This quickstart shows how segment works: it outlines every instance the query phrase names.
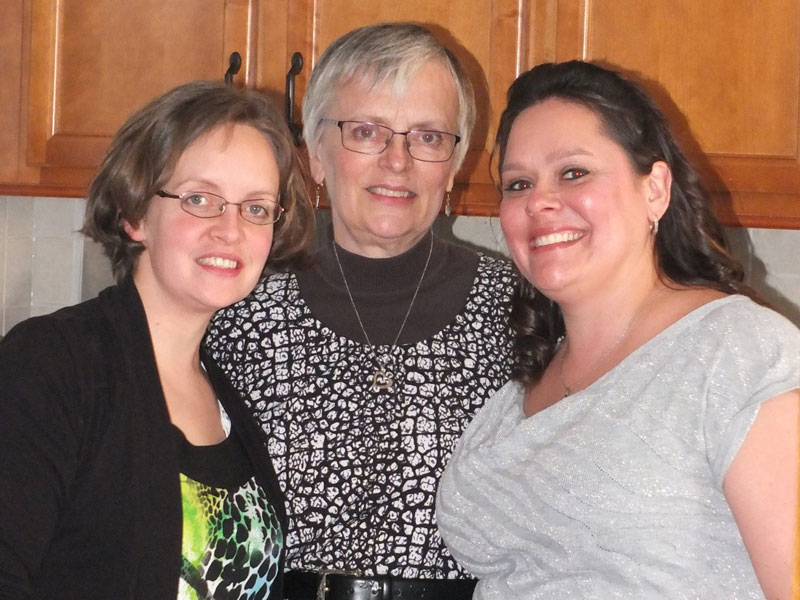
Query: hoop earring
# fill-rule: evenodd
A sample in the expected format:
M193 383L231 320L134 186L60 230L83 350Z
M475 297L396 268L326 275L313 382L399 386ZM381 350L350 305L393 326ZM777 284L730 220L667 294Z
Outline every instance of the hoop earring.
M444 213L446 217L449 217L451 214L450 193L451 192L447 191L445 197L445 202Z
M656 219L650 223L650 230L653 236L655 237L658 232L659 228L659 219Z
M319 208L320 198L320 189L322 188L322 184L317 184L315 188L315 203L314 208L317 209Z

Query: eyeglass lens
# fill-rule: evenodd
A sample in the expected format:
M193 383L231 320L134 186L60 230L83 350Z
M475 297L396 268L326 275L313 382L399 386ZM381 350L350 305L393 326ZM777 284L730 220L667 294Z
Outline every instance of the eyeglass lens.
M229 202L220 196L206 192L188 192L180 196L181 207L185 212L201 218L210 218L217 217L224 213L228 205L236 205L243 219L253 224L262 225L274 223L280 218L282 211L278 204L268 199L256 199L246 200L240 203Z
M346 149L365 154L378 154L384 151L395 134L405 136L408 152L415 159L428 162L443 162L448 160L451 156L458 139L457 135L431 130L413 130L406 132L396 132L388 127L370 122L342 121L338 123L341 129L342 143Z

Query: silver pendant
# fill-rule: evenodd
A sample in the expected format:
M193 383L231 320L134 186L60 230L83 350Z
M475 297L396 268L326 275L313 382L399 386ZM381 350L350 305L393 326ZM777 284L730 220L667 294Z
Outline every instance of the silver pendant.
M394 382L393 375L384 367L378 367L373 371L372 378L372 384L370 389L374 392L385 391L394 392Z

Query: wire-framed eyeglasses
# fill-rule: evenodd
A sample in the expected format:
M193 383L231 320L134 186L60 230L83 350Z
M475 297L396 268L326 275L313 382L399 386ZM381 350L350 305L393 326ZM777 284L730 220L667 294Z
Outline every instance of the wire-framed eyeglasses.
M170 193L164 190L160 190L155 194L164 198L171 198L180 200L180 208L190 215L201 218L213 218L221 216L225 212L227 205L234 205L238 207L241 218L250 223L257 225L267 225L277 222L285 210L280 204L273 200L264 198L250 199L237 203L228 201L219 195L202 191L188 191L178 195Z
M394 135L401 135L405 137L406 147L410 156L417 160L427 162L445 162L451 158L455 147L461 138L455 134L433 130L418 130L396 131L384 125L366 121L337 120L324 118L319 121L336 124L341 129L341 142L344 148L357 153L372 155L380 154L387 148Z

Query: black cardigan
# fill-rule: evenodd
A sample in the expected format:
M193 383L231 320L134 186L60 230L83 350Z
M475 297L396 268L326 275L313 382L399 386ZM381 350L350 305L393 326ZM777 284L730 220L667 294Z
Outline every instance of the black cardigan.
M0 345L0 597L80 599L99 598L176 599L181 565L182 513L177 444L160 383L144 310L132 280L105 290L97 298L46 316L30 319L13 328ZM282 497L262 436L237 393L211 359L202 351L209 378L254 466L257 479L265 489L286 532L286 516ZM269 599L281 598L282 576L278 577Z

